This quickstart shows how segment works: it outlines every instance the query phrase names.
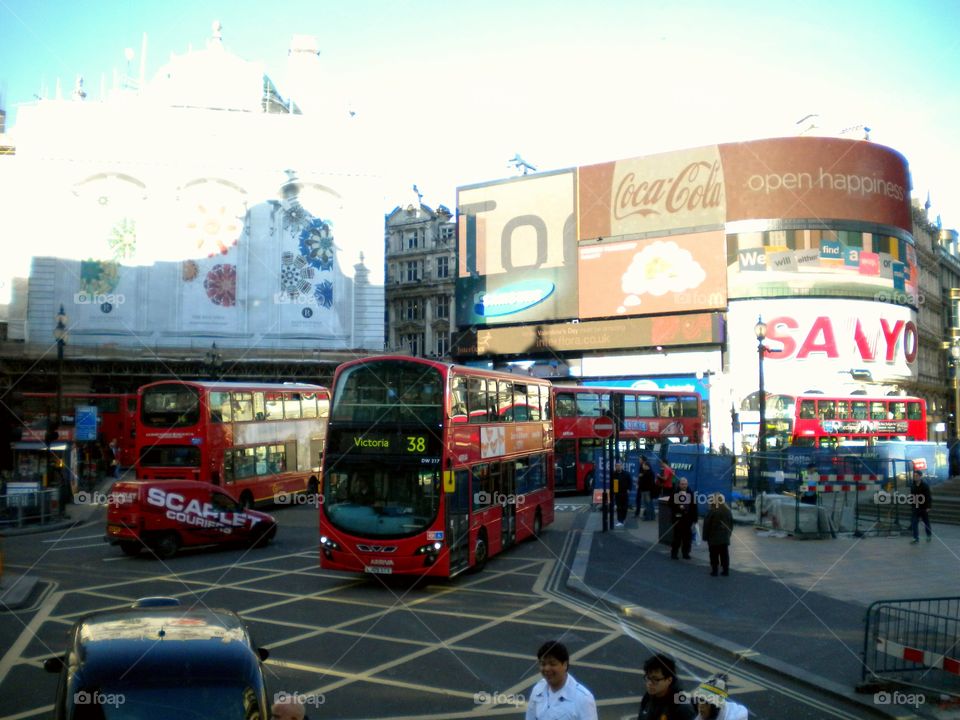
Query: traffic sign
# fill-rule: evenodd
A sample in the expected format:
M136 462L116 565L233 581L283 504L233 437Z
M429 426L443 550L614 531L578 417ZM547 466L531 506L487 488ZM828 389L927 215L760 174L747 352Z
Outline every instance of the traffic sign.
M75 414L75 439L79 441L95 441L97 438L98 411L96 406L77 406Z
M603 438L608 438L612 436L614 432L614 423L612 419L608 417L597 417L593 423L593 430L596 437Z

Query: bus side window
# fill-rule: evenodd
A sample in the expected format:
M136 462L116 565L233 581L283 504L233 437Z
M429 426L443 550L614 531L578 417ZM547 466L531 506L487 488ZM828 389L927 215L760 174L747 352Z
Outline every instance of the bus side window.
M467 385L466 378L459 376L454 376L452 384L451 411L451 416L454 422L466 422L468 417L467 390Z
M487 422L487 396L486 383L485 379L479 378L469 378L468 383L468 397L469 423L480 423Z
M576 402L573 394L567 393L558 393L556 396L556 416L560 418L569 418L576 417Z
M801 400L799 417L802 419L815 419L815 406L813 400Z

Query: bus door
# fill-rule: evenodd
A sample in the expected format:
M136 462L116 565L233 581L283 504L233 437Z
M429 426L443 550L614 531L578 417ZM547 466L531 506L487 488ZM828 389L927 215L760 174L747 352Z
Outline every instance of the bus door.
M516 538L516 500L515 465L512 461L501 464L500 482L494 485L498 494L494 501L502 508L501 533L501 548L505 548L513 544Z
M466 568L469 561L469 551L470 547L469 534L470 486L468 470L458 470L456 471L445 471L444 476L445 490L444 494L445 502L446 533L449 552L450 573L452 574Z

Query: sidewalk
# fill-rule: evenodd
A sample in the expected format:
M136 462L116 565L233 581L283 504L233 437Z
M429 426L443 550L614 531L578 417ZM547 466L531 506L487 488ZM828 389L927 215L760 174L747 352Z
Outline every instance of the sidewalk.
M44 524L32 524L21 527L0 528L0 538L43 533L61 532L86 523L105 506L105 502L96 502L100 497L104 498L115 480L111 477L105 477L100 481L95 489L86 493L87 498L79 497L85 502L75 502L66 506L64 518ZM28 574L22 575L4 570L0 578L0 612L13 611L23 608L28 605L40 581L38 577Z
M934 525L935 541L911 546L909 536L800 540L743 525L736 526L731 544L731 577L710 577L707 545L693 548L691 560L672 560L667 545L658 544L658 523L629 518L626 527L601 533L601 513L591 512L567 586L619 606L624 613L671 632L690 636L731 653L730 663L756 663L826 691L872 706L871 697L853 692L861 677L865 611L873 601L903 598L957 596L960 592L960 526Z

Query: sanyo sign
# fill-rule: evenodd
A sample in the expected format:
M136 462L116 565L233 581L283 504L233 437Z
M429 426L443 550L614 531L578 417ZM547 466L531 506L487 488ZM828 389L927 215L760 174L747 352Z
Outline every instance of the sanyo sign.
M731 354L736 354L744 363L755 362L757 349L754 328L759 316L766 324L765 371L786 376L801 369L808 369L812 372L844 372L854 368L870 368L874 380L914 377L919 343L914 311L906 307L870 301L799 298L786 300L731 302L729 316Z

